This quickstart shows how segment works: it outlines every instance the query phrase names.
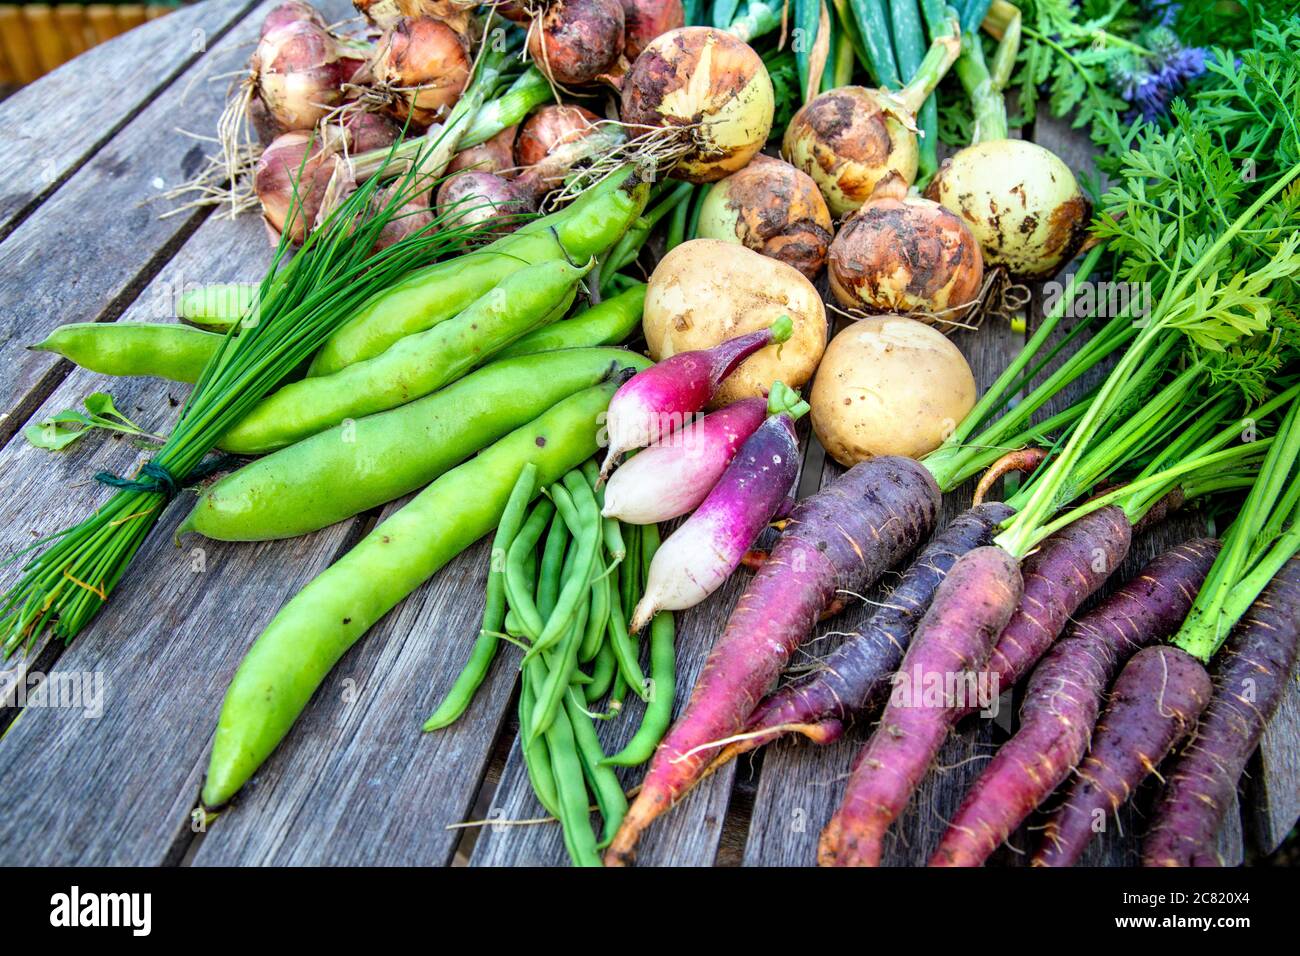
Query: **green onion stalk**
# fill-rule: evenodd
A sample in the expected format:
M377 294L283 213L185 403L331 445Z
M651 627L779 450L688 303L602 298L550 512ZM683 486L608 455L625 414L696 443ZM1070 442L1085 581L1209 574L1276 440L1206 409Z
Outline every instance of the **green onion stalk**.
M47 631L70 642L105 604L173 496L212 467L205 459L224 434L309 357L371 296L418 268L468 248L475 231L437 216L423 228L380 251L372 252L384 228L416 194L429 188L427 169L448 155L443 138L436 138L405 159L405 171L382 200L376 197L386 166L335 207L292 257L289 239L282 236L254 305L226 332L223 344L204 369L166 443L130 479L102 473L96 479L119 490L83 522L35 542L10 561L40 548L17 582L0 600L0 638L6 656ZM441 136L452 139L460 126L453 116Z

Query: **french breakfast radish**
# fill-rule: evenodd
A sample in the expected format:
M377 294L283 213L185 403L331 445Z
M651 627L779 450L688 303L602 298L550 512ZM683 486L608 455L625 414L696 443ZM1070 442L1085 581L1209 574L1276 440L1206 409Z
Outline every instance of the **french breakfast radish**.
M1219 550L1218 540L1197 538L1162 553L1068 630L1036 667L1029 680L1016 734L999 749L964 799L931 860L931 865L973 866L982 864L1016 827L1057 788L1084 756L1106 692L1120 666L1137 650L1172 634L1179 627Z
M781 537L740 598L707 661L686 708L655 753L639 793L606 855L607 866L631 863L640 834L694 784L723 745L716 742L741 731L756 701L773 684L820 614L840 592L862 592L923 541L935 525L941 494L931 474L914 460L882 456L857 465L816 494L797 502Z
M1001 548L979 547L962 556L940 585L907 650L880 723L856 761L842 804L821 834L817 862L823 866L878 866L885 834L894 820L900 815L964 707L953 690L971 685L969 679L985 666L996 639L1013 614L1021 597L1021 575L1015 559ZM943 689L940 694L926 693L931 686Z
M1269 720L1289 687L1300 641L1300 557L1291 557L1247 612L1223 648L1215 670L1213 696L1197 730L1195 741L1182 752L1169 775L1143 847L1144 866L1222 866L1216 847L1216 836L1236 792L1237 783Z
M629 630L638 631L662 610L681 610L697 605L720 587L740 564L745 553L784 502L798 474L799 460L794 421L809 408L792 390L778 382L773 384L768 410L770 414L743 445L697 510L661 545L649 567L644 592L630 619Z
M1199 716L1211 700L1212 682L1203 664L1181 649L1166 645L1145 648L1134 655L1116 680L1106 712L1097 724L1089 754L1078 768L1076 780L1067 800L1047 823L1042 845L1032 860L1034 866L1068 866L1078 861L1095 833L1105 829L1106 818L1126 802L1140 783L1178 743L1191 733Z
M607 476L621 454L650 444L683 425L686 417L700 411L713 396L722 382L745 358L766 346L785 342L793 332L793 324L788 316L781 316L766 329L731 338L710 349L678 353L635 375L620 388L611 402L606 421L609 445L601 470L602 478Z
M759 397L739 400L696 421L692 421L640 451L612 474L605 488L603 515L631 524L645 525L669 520L690 513L707 497L743 444L760 426L767 414L767 402Z

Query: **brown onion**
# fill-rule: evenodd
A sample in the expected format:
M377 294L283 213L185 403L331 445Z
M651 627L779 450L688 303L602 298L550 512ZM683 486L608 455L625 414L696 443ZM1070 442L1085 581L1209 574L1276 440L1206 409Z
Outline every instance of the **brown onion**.
M782 161L758 153L745 168L719 181L708 190L700 210L698 236L741 243L750 249L793 266L810 279L814 278L824 264L833 234L833 222L823 197L811 177Z
M264 34L254 52L251 65L258 92L270 116L281 130L310 129L342 101L341 84L345 76L344 59L337 40L322 26L311 20L294 20L275 27Z
M569 105L547 105L536 110L524 121L514 142L514 156L517 166L530 167L541 162L562 146L575 143L588 136L598 128L599 116L582 107Z
M828 265L830 288L837 301L845 307L876 313L906 313L924 321L960 321L978 297L983 279L983 261L978 242L961 218L932 200L907 195L902 188L896 194L873 197L842 225L829 250Z
M428 126L444 117L459 98L468 83L471 67L469 55L461 35L442 21L428 17L407 18L403 17L387 30L379 42L373 66L375 82L400 94L393 111L399 119L409 119L422 126Z
M455 155L447 169L448 173L470 170L486 172L508 178L514 176L514 144L519 126L509 126L488 140L476 146L462 150Z
M536 211L532 198L510 181L489 173L471 171L462 173L445 180L439 187L436 200L440 212L447 216L447 224L457 226L490 225L493 232L509 232L517 228L522 222L509 218Z
M529 31L528 49L531 58L541 71L559 85L585 85L614 70L624 47L624 15L621 0L552 0L535 20Z
M320 147L320 138L306 132L294 131L279 136L267 147L258 161L254 176L254 189L261 203L264 216L269 226L277 233L288 231L293 242L302 243L308 229L315 221L329 181L335 170L335 157L331 151ZM293 210L296 180L298 206Z
M621 0L624 13L624 56L630 61L635 60L651 41L665 33L684 26L685 18L682 0Z
M655 128L681 127L686 150L671 171L672 176L696 183L713 182L744 167L767 141L773 120L774 98L772 83L761 58L745 43L722 31L704 27L685 27L656 37L637 58L623 82L621 116L628 125Z
M357 110L347 114L341 123L347 139L349 152L355 154L390 147L400 138L401 130L389 119L379 114L363 110Z
M441 20L462 35L469 35L472 29L473 17L473 6L454 0L353 0L354 7L371 23L383 29L393 27L402 17L433 17Z

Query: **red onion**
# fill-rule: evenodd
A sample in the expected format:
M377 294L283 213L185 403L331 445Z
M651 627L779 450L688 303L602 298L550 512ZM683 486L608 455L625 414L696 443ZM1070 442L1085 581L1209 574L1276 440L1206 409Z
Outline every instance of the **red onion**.
M684 26L685 20L682 0L621 0L624 16L624 56L630 61L634 61L652 40L665 33Z
M528 52L540 70L556 83L562 85L583 85L591 83L616 68L624 47L624 14L621 0L552 0L535 18L529 32Z
M468 171L445 180L439 187L436 200L440 212L447 216L447 224L458 226L486 225L495 233L513 231L522 222L508 218L536 211L532 198L515 184L501 177L486 172Z
M276 138L266 149L258 161L254 177L254 188L262 205L263 214L269 226L278 233L288 230L293 241L300 243L305 237L308 227L315 222L326 188L335 168L334 157L331 151L320 147L320 136L314 139L311 133L293 131ZM289 222L295 191L295 180L298 180L297 193L298 206Z
M392 90L400 96L393 110L398 119L410 118L413 122L426 127L443 118L459 98L469 80L471 65L464 38L445 23L432 17L402 18L385 32L379 43L373 64L375 82Z
M448 166L448 173L458 172L464 170L473 170L491 173L506 178L512 178L514 174L514 145L519 126L509 126L483 144L459 151Z
M316 21L299 19L278 25L264 33L254 52L251 67L258 91L270 117L278 128L285 130L310 129L342 101L341 83L349 73L337 40Z

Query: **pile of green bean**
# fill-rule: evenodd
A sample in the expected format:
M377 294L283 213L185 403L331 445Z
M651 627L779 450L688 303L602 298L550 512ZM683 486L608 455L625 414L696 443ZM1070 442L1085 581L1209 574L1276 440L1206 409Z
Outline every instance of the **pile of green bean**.
M650 629L650 678L642 670L638 643L628 630L627 614L640 598L648 567L660 542L657 526L624 526L614 519L601 517L603 490L597 485L598 465L591 459L547 488L536 489L537 469L529 463L521 470L494 538L482 627L468 662L449 693L425 725L425 731L448 726L464 712L487 673L502 640L522 647L519 737L531 785L541 805L562 824L566 849L575 865L600 866L600 850L615 834L629 804L613 767L635 766L647 761L670 723L675 689L674 621L670 612L659 613ZM618 754L605 756L594 722L619 716L629 691L647 702L636 734ZM592 829L589 809L592 798L602 818L600 839Z

